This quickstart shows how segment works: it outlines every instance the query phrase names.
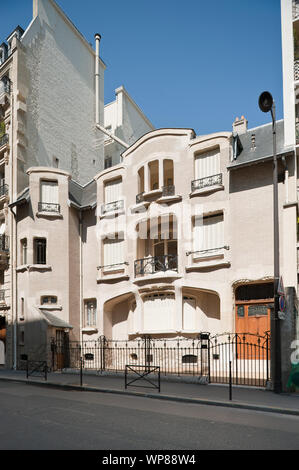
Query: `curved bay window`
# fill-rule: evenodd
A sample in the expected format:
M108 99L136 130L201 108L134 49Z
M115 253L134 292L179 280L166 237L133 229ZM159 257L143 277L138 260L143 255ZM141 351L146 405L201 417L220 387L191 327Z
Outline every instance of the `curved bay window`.
M138 226L139 236L137 246L137 254L138 258L135 262L135 277L140 275L151 274L161 271L173 270L177 271L177 225L176 218L172 215L168 215L159 218L151 219Z

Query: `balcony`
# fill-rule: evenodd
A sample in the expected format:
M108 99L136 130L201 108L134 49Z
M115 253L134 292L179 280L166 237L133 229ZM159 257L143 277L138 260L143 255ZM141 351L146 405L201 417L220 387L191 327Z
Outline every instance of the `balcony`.
M292 10L293 16L293 20L294 20L299 17L299 1L297 0L293 0Z
M1 79L0 86L0 106L4 106L4 110L10 102L10 94L11 88L9 80L4 81L2 80Z
M4 196L7 196L8 194L8 186L7 184L4 184L0 185L0 198Z
M1 138L0 136L0 149L8 144L9 140L9 138L8 134L4 134Z
M155 274L160 272L173 271L177 272L178 268L178 255L163 255L161 256L156 256L135 260L134 267L135 278L142 276Z
M122 200L118 200L120 201L109 202L111 203L103 204L101 207L101 215L103 216L110 213L117 213L124 210L124 201Z
M3 235L0 235L0 252L7 253L9 252L9 237L5 235L1 234Z
M295 82L299 80L299 59L295 59L294 62L294 80Z
M5 303L5 291L4 289L0 289L0 303Z
M191 190L190 197L211 192L217 191L224 188L222 180L223 180L222 175L222 173L218 173L220 174L213 175L195 180L194 179L191 183Z
M55 214L60 214L60 205L55 203L38 202L38 213L43 212Z
M145 192L144 191L136 195L136 204L140 204L140 203L144 202L144 196Z

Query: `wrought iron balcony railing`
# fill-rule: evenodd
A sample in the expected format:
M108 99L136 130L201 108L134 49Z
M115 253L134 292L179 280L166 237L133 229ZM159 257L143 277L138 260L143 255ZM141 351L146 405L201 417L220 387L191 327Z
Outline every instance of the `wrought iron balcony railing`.
M1 289L0 292L0 302L5 302L5 290Z
M186 256L192 255L196 255L203 256L207 254L208 255L212 255L224 249L227 250L231 249L228 247L230 246L223 246L221 247L209 248L201 250L191 251L186 252Z
M192 192L206 187L217 185L221 185L222 183L222 173L218 174L203 178L191 181L191 190Z
M293 5L292 11L293 15L293 19L297 18L299 15L299 1L297 0L293 0L293 4L292 7Z
M135 277L144 275L149 274L153 274L157 272L164 272L170 270L177 271L178 267L178 259L177 255L164 255L160 256L157 256L140 259L134 261L134 267Z
M38 202L38 211L41 212L60 213L60 205L55 203Z
M101 207L101 214L103 215L107 213L124 209L124 201L122 200L118 200L120 201L109 202L111 203L103 204Z
M9 94L10 92L10 83L9 81L5 82L1 81L0 86L0 96L5 93Z
M0 187L0 197L4 196L8 194L8 185L6 184L1 184Z
M107 271L115 271L120 269L124 269L124 266L128 266L130 264L127 262L121 262L116 264L108 265L98 266L97 268L98 272L100 269L102 272Z
M138 204L144 201L144 192L142 192L136 195L136 204Z
M9 250L9 237L6 235L2 234L1 236L0 234L0 251L3 252L8 252Z
M4 134L1 138L0 136L0 147L1 147L6 144L8 143L9 139L9 138L8 134Z
M294 81L298 81L299 79L299 59L295 59L294 62Z
M167 186L163 186L162 189L162 197L173 196L175 195L175 186L173 185L169 185Z

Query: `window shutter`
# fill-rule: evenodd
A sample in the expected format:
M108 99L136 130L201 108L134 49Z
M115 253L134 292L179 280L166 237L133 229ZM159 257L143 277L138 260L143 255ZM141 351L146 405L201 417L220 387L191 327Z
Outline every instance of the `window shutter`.
M104 241L104 266L111 266L108 270L117 270L121 268L122 268L122 264L124 261L124 240L117 240L110 239Z
M106 183L105 186L105 204L118 201L121 200L122 196L121 192L122 186L122 181L123 180L119 179L114 181Z
M203 219L197 218L195 219L194 234L194 251L206 250L216 248L221 248L224 244L223 221L223 214L215 216L209 217L204 217Z
M41 184L41 202L45 203L58 204L58 184L57 182L43 181Z
M199 179L219 174L220 172L220 152L218 148L209 152L199 155L195 159L195 179Z

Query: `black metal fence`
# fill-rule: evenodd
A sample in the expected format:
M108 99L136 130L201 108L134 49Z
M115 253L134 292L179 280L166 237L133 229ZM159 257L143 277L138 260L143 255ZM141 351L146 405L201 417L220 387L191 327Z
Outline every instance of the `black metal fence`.
M80 357L84 358L82 367L99 371L124 372L127 365L138 366L159 366L161 375L194 376L201 377L210 383L229 383L229 361L232 365L232 378L233 384L242 385L265 386L270 379L270 337L268 333L263 336L246 333L225 333L213 336L208 333L201 333L197 338L161 339L155 339L148 336L140 339L126 341L108 340L103 336L97 341L86 341L80 344L75 342L61 343L53 342L51 346L51 370L57 370L67 368L80 369ZM88 355L94 359L87 360Z

